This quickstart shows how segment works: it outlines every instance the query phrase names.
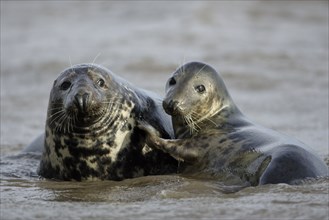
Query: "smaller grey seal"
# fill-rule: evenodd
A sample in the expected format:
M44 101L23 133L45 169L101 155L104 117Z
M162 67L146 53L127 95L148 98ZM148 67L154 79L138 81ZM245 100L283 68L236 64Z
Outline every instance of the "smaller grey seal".
M171 115L176 139L168 140L158 137L157 132L152 126L141 123L140 127L148 132L147 144L154 148L161 149L184 163L180 173L200 177L215 177L229 184L255 185L277 183L295 183L299 180L310 177L328 176L328 166L304 144L292 138L253 123L246 118L234 103L222 79L215 69L204 63L192 62L184 65L176 70L168 81L166 87L166 95L163 102L163 106L166 112Z
M39 175L46 178L64 180L83 180L98 179L119 180L148 175L166 174L176 172L177 168L177 161L167 154L159 150L150 149L145 142L145 132L136 126L136 121L140 120L155 127L162 137L171 138L173 134L170 118L161 107L161 99L150 92L139 89L115 75L105 68L94 64L80 64L64 70L55 81L50 94L44 141L44 149L38 171ZM35 142L36 146L40 141L41 135Z

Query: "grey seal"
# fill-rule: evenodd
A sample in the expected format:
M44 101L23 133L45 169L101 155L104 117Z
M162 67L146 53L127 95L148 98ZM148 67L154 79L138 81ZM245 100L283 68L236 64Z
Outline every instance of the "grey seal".
M254 185L284 183L296 183L300 180L309 177L328 176L328 168L324 161L311 151L309 147L295 139L251 122L238 108L233 101L219 73L212 66L199 62L189 62L176 70L166 84L166 94L163 101L163 106L166 112L171 115L176 139L168 140L158 137L157 132L152 126L141 123L140 127L148 132L147 143L154 148L163 150L182 162L180 173L193 176L217 178L231 184Z
M39 176L51 179L66 180L120 180L142 176L166 174L176 172L177 168L177 161L168 154L158 150L149 148L145 142L145 132L136 126L136 121L140 120L156 128L162 138L171 138L173 134L170 118L163 110L161 106L161 98L150 92L135 87L123 79L115 75L109 70L104 67L94 64L78 64L63 71L54 82L50 95L44 136L39 137L35 142L36 144L44 137L44 147L38 171ZM37 150L36 147L30 149Z

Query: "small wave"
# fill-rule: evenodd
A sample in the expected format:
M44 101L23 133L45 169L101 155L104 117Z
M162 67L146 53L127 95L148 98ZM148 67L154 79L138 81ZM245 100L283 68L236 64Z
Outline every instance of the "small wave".
M1 158L0 167L1 165L0 175L1 179L20 178L27 178L25 179L33 178L37 178L38 176L36 172L41 158L41 154L39 153L20 153L13 155L9 155Z

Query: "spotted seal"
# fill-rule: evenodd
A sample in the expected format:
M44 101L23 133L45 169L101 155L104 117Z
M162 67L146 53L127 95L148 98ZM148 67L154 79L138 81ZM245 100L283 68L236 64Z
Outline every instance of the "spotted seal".
M101 66L93 64L80 64L64 70L54 82L50 95L45 129L44 144L44 149L38 172L41 177L63 180L83 180L98 179L119 180L147 175L167 174L177 171L177 161L168 154L149 148L145 143L145 132L136 126L136 121L140 120L155 127L163 138L171 138L173 134L170 118L163 110L161 106L161 99L150 92L139 89L115 75L109 70Z
M163 106L166 112L171 115L176 139L166 140L157 136L157 131L150 126L141 123L140 127L148 132L147 143L151 146L169 153L178 160L184 161L181 172L188 175L219 178L228 183L253 185L281 183L294 183L298 180L308 177L328 176L328 166L304 144L292 138L253 123L245 117L234 103L220 75L208 64L197 62L189 62L176 70L166 84L166 95L163 101Z

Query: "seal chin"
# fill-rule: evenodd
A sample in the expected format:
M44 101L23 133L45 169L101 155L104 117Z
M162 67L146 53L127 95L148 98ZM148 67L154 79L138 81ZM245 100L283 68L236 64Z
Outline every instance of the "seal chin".
M87 126L92 125L96 123L100 120L100 118L92 117L94 116L90 116L86 115L88 116L79 116L78 115L77 120L76 122L77 126Z
M100 124L101 127L105 126L104 123L99 122L105 118L108 113L106 107L100 107L96 109L87 111L89 112L79 111L78 109L71 106L71 108L65 108L65 110L58 110L58 108L54 108L57 110L50 113L48 123L51 128L56 130L56 132L65 134L73 132L76 133L80 133L80 131L84 131L81 133L86 133L85 128L92 127L96 124Z
M88 126L93 125L97 123L104 118L104 117L107 113L106 108L101 108L96 111L82 112L78 112L78 114L76 114L76 124L79 126Z

